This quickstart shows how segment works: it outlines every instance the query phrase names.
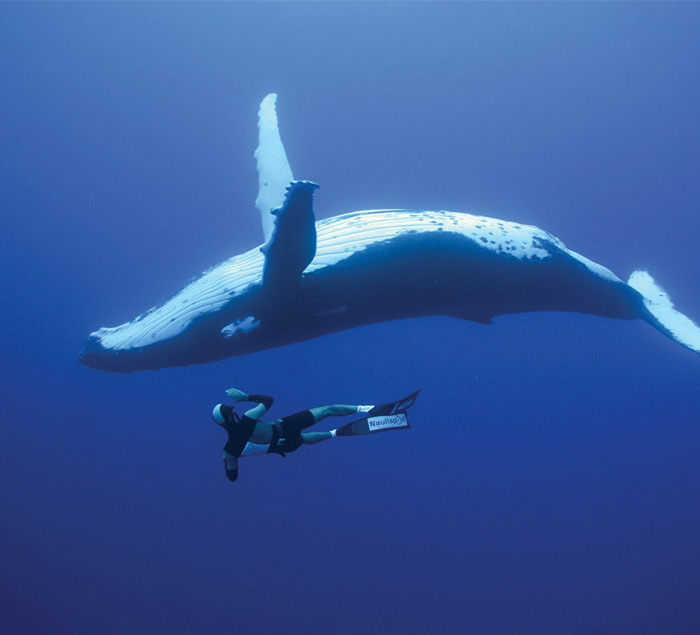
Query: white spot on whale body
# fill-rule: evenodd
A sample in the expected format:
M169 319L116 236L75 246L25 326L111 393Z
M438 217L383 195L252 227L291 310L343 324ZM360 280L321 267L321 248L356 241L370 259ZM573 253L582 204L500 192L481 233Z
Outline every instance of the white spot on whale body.
M256 320L254 316L248 316L244 318L239 318L221 329L221 332L228 340L238 334L246 334L259 327L260 325L260 321Z

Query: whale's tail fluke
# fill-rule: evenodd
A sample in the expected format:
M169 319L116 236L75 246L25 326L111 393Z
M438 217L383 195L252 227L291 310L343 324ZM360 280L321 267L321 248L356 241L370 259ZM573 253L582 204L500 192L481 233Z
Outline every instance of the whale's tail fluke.
M646 270L638 269L631 274L628 284L642 295L644 304L649 314L644 318L663 333L683 346L695 352L700 353L700 327L689 318L675 309L668 294L660 287Z

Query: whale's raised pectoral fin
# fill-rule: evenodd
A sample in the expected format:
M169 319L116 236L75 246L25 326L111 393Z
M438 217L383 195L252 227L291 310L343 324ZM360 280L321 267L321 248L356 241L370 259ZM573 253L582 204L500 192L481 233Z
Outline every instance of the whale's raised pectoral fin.
M265 263L263 273L263 287L266 291L290 291L298 287L304 270L314 258L316 250L316 235L315 218L313 210L313 194L318 185L309 181L293 181L287 188L285 200L281 207L273 210L274 227L270 240L260 249L265 256Z
M255 205L261 215L261 219L265 241L269 241L274 229L274 217L271 211L283 205L287 187L293 179L292 173L279 132L276 110L276 94L269 94L262 100L258 114L259 144L254 154L256 159L259 178L259 190Z

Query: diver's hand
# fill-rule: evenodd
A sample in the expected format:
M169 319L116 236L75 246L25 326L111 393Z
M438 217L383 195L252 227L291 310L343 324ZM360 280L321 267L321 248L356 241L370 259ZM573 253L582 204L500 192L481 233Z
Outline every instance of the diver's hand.
M228 396L236 402L245 401L248 399L248 395L242 391L234 388L229 388L225 392Z

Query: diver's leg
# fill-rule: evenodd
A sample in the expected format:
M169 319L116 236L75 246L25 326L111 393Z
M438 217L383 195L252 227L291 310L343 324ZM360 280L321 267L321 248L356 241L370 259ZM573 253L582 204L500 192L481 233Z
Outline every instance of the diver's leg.
M335 416L343 416L353 414L369 412L374 406L343 405L339 404L324 406L310 409L308 412L312 415L314 424L319 422L328 417ZM301 433L302 442L306 444L314 444L334 437L336 430L328 432L315 432ZM306 423L306 428L310 425Z
M343 405L337 404L333 405L325 406L309 409L314 418L314 422L317 423L330 416L343 416L351 414L356 414L358 411L358 405Z
M315 444L332 438L333 435L329 432L308 432L304 433L301 433L301 439L304 444Z

